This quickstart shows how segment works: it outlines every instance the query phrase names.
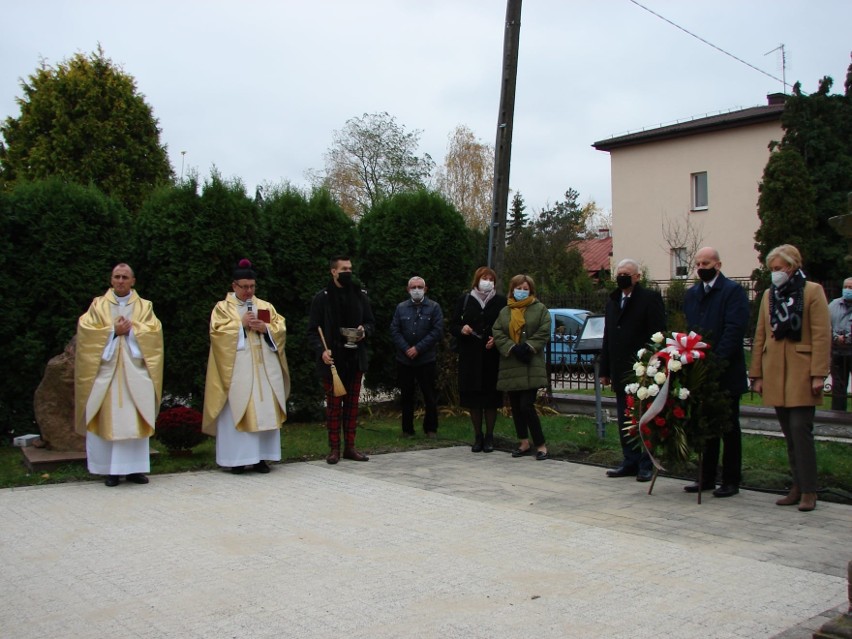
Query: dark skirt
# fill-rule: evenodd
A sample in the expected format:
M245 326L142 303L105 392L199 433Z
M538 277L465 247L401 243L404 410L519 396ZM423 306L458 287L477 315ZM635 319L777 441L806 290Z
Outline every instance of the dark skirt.
M460 392L460 403L461 407L471 409L494 409L501 408L504 404L503 391L492 390L490 391L482 391Z

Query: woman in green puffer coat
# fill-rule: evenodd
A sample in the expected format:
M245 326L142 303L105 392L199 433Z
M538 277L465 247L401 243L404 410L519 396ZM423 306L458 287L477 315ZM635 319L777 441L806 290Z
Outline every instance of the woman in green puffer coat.
M497 389L508 393L517 435L520 441L518 449L512 452L513 458L534 454L529 439L531 434L537 460L547 460L546 442L535 406L538 389L547 386L547 373L545 359L545 348L550 336L551 328L550 314L546 306L536 299L534 281L528 275L518 274L510 280L508 288L508 305L502 309L492 329L495 343L501 356L500 361Z

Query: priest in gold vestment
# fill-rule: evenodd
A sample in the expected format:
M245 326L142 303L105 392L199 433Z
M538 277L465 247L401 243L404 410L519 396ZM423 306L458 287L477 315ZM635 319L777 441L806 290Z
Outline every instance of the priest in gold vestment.
M132 269L126 264L118 264L111 273L111 290L93 300L88 311L78 320L75 366L75 404L77 432L86 437L87 461L89 472L106 476L105 484L110 487L118 485L120 475L126 475L128 481L139 484L149 483L145 473L150 472L149 439L153 433L161 399L163 371L163 338L161 323L154 314L151 302L141 299L134 289L135 279Z
M246 467L253 467L257 472L268 473L270 469L266 462L281 460L280 428L286 417L286 403L290 390L290 378L284 349L286 337L285 319L267 302L254 296L256 276L250 261L243 259L233 273L232 291L213 310L210 321L210 344L205 390L202 431L216 437L216 462L221 466L230 468L233 473L243 473Z

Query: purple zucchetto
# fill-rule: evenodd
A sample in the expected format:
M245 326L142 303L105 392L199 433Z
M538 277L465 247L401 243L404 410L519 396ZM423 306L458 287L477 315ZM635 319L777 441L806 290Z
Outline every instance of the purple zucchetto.
M239 262L233 273L233 280L235 281L243 279L256 280L257 278L255 271L253 269L252 263L247 259L243 258Z

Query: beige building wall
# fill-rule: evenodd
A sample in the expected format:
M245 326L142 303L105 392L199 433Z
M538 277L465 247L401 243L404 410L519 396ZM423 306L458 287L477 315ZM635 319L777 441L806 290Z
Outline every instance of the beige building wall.
M698 230L702 245L711 245L720 251L724 273L730 277L748 277L758 265L757 253L754 248L754 235L760 222L757 215L758 187L769 156L768 144L772 140L780 140L784 134L779 121L742 126L724 130L616 148L611 151L613 211L613 257L615 265L626 256L635 259L643 265L651 279L669 279L673 277L671 256L662 231L664 220L684 226L688 216L691 224ZM692 211L692 173L707 172L708 206L704 211Z

